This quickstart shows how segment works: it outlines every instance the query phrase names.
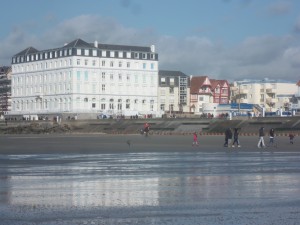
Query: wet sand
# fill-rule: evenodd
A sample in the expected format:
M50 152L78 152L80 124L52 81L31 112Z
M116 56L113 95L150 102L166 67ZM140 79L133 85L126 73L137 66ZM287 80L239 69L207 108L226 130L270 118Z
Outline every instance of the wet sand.
M199 147L192 147L193 137L188 135L152 135L147 138L141 135L117 135L95 134L72 134L68 135L64 134L60 135L56 134L57 135L10 135L0 136L0 154L40 154L63 153L83 153L81 154L98 153L151 152L174 152L197 151L211 152L236 151L294 151L300 151L298 141L298 137L295 137L293 145L289 143L289 138L284 136L276 137L277 147L270 147L262 149L257 148L258 137L254 136L241 136L240 138L241 148L223 148L224 138L222 135L216 136L199 136ZM265 144L268 145L269 139L265 136Z
M278 148L257 149L258 137L240 137L242 148L223 148L224 136L199 136L200 147L192 147L192 136L151 136L147 138L139 135L20 135L18 136L0 136L0 225L37 225L98 224L112 225L135 224L194 225L255 224L291 225L298 224L300 220L300 154L296 136L295 145L290 145L287 137L278 137Z

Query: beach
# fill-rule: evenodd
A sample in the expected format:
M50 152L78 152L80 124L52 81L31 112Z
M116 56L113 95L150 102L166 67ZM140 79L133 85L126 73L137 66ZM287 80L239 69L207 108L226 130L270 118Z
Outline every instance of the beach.
M199 147L192 147L193 135L151 135L148 137L136 134L121 134L117 135L105 134L62 134L40 135L27 134L25 135L4 135L0 136L0 144L1 142L0 154L40 154L63 153L113 153L136 152L175 152L196 151L221 152L234 150L235 151L300 151L299 148L297 137L295 137L295 144L290 144L288 136L281 136L274 138L277 144L277 148L272 147L263 149L257 149L258 137L256 136L240 136L241 148L224 148L224 135L199 135ZM266 145L268 144L269 140L266 135L265 140Z
M223 135L207 136L198 136L199 147L192 147L193 135L151 135L147 138L140 135L74 134L54 135L0 135L0 224L31 225L103 224L107 225L130 224L157 224L176 225L183 224L192 225L197 224L210 225L233 224L261 224L288 225L297 224L300 219L300 202L298 198L300 191L300 154L296 136L295 145L289 144L289 137L277 137L278 147L257 148L258 136L240 136L241 148L223 148L224 139Z

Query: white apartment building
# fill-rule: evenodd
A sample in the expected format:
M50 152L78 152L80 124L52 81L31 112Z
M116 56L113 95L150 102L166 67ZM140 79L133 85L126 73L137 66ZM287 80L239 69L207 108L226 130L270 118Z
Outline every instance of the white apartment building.
M282 80L266 79L260 80L243 80L235 81L231 90L232 101L238 103L242 103L255 104L259 105L264 108L266 112L276 112L279 110L289 110L290 100L298 91L296 83Z
M168 114L172 115L176 113L189 113L190 109L189 105L190 99L190 77L187 75L179 71L159 70L159 89L158 98L159 108L162 114Z
M156 114L157 110L158 76L158 55L155 51L155 46L146 47L100 44L96 41L93 43L88 43L80 39L77 39L62 47L40 51L30 47L12 57L12 110L10 114L15 115L29 115L33 114L42 115L46 115L68 113L102 113L110 115Z

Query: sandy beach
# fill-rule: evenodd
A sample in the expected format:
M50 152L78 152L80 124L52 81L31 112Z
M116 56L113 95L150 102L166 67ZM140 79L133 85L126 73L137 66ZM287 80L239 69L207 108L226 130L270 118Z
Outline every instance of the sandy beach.
M96 134L54 134L52 135L4 135L0 136L0 144L1 142L0 154L40 154L63 153L81 153L85 154L92 153L113 153L136 152L173 152L198 151L210 152L225 151L300 151L297 137L295 137L293 145L289 143L289 138L285 136L276 137L277 148L272 147L263 149L257 149L258 136L241 136L240 138L241 148L223 148L224 136L220 135L205 136L199 136L199 147L192 147L193 135L151 135L147 138L141 135L118 135ZM266 135L265 140L266 145L268 144L269 140Z
M0 135L0 225L38 225L99 224L112 225L135 224L194 225L254 224L293 225L300 221L300 202L298 198L300 191L300 155L297 137L293 146L287 137L277 137L278 147L257 149L258 137L250 136L240 137L242 148L223 148L224 136L199 136L200 147L192 147L193 136L187 135L153 135L146 138L140 135L105 135L97 134L57 135Z

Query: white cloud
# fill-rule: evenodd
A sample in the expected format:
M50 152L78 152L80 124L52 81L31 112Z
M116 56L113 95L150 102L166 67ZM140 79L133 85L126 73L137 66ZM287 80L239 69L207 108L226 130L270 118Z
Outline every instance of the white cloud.
M92 42L96 40L101 43L112 44L137 45L145 46L156 45L156 50L159 54L159 65L161 69L175 70L179 70L187 74L200 75L207 75L213 78L227 79L232 80L238 78L261 78L265 77L274 78L283 78L291 80L299 80L300 41L295 37L289 35L281 37L268 36L254 37L249 37L242 42L232 46L227 46L223 43L214 42L206 37L198 37L194 36L182 38L178 38L170 36L160 36L151 29L137 30L123 26L113 19L92 15L83 15L62 22L46 32L38 36L33 35L26 31L26 27L22 29L16 27L4 40L0 40L0 64L5 65L9 65L12 56L30 46L32 46L40 50L59 47L65 43L80 38L88 42Z

